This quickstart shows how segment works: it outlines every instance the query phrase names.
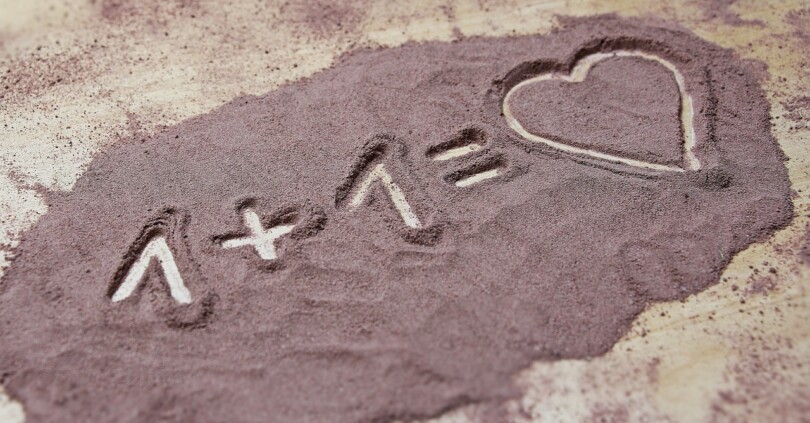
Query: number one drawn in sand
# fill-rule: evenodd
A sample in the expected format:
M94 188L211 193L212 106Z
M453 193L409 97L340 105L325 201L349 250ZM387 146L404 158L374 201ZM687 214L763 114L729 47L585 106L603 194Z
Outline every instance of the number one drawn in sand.
M385 167L383 163L378 163L368 174L350 201L349 206L354 209L361 205L375 182L379 182L384 187L405 224L410 227L418 229L422 228L422 224L407 201L403 192L399 185L394 182L392 177Z
M164 236L156 236L149 241L142 251L137 259L131 265L123 282L115 291L112 296L112 302L119 302L131 296L138 284L143 278L152 260L156 259L169 286L171 295L179 304L187 304L191 303L191 295L184 283L171 251Z

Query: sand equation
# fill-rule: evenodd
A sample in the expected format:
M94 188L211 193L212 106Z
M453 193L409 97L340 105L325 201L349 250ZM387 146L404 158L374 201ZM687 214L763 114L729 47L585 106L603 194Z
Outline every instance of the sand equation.
M0 286L0 366L10 370L4 382L32 412L61 421L159 420L166 415L189 421L343 422L423 419L462 404L503 399L512 389L516 374L536 360L578 359L603 354L628 332L635 317L652 303L686 298L713 284L736 253L787 224L792 216L790 185L782 154L770 131L768 101L759 85L756 68L728 51L682 31L609 16L572 21L550 34L407 44L394 48L361 49L344 55L329 69L258 96L247 95L148 137L112 143L95 157L70 192L47 197L49 209L25 235Z
M532 75L507 90L502 102L503 116L509 128L525 140L543 144L553 149L592 159L660 172L698 171L701 164L694 152L696 140L692 95L686 91L684 77L673 63L654 54L636 50L617 50L590 54L579 59L568 73L549 71ZM683 166L651 162L579 146L567 140L546 134L537 134L523 126L512 110L511 99L522 90L547 81L578 84L586 80L591 70L601 62L623 58L640 59L661 67L671 74L677 86L679 118ZM397 181L389 168L403 169L402 164L387 164L397 159L390 151L396 143L391 136L381 135L373 138L360 151L348 178L338 190L336 206L340 209L351 211L367 204L375 187L380 187L405 227L416 230L423 229L425 225L408 199L404 189ZM130 297L153 261L157 264L169 287L170 296L179 304L187 304L192 301L190 293L177 266L171 249L162 233L157 233L141 247L135 260L130 259L121 280L114 281L110 298L115 303ZM277 244L298 225L295 219L273 219L262 221L261 212L250 206L239 209L244 230L236 234L211 237L219 248L226 249L250 248L260 260L271 262L278 259ZM436 162L451 162L472 154L486 150L486 134L479 128L471 125L449 140L432 146L425 152L426 159ZM484 155L483 159L444 177L445 181L459 188L465 188L503 175L508 166L502 155Z
M403 227L419 230L425 226L410 203L404 190L387 167L403 169L402 163L386 163L396 161L398 157L390 151L398 148L395 137L381 135L372 138L362 149L344 185L339 188L336 197L336 208L351 212L372 201L375 186L381 188L377 193L382 193L395 211ZM170 296L179 304L188 304L192 302L191 294L176 263L175 254L167 241L167 227L164 223L169 219L156 219L162 224L148 223L142 232L149 235L140 237L130 249L131 253L125 259L108 292L112 302L119 302L131 297L153 263L157 266L169 289ZM302 216L310 212L293 207L274 211L271 215L262 217L263 210L258 210L254 202L248 199L236 208L242 220L242 230L210 237L213 245L224 250L239 249L250 249L261 261L272 262L279 259L277 250L278 244L298 227ZM485 148L486 143L483 131L476 128L467 128L449 141L438 144L428 149L425 155L429 160L440 162L456 159ZM498 157L489 157L466 168L446 176L444 181L456 187L464 188L496 177L503 173L505 166L503 160Z

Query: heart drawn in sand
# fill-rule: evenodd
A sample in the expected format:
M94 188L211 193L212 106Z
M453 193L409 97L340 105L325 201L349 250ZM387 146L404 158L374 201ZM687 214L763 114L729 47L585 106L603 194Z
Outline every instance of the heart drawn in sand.
M503 102L503 113L509 126L524 138L575 155L657 171L681 172L699 170L701 165L694 153L696 139L692 96L687 92L684 77L674 64L656 55L636 50L621 50L605 53L594 53L580 59L568 74L551 71L534 76L517 84L508 91ZM661 127L668 128L670 133L662 133ZM590 107L598 102L600 107Z

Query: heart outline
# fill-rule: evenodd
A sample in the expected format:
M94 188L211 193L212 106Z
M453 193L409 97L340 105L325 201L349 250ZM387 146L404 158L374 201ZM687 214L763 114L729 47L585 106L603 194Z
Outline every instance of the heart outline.
M694 121L694 108L692 96L686 90L684 77L674 64L659 56L638 50L618 50L607 53L599 52L580 58L568 74L564 74L553 71L534 76L515 85L507 92L502 103L502 111L508 126L522 137L530 141L542 143L557 150L610 162L619 163L650 170L659 171L683 172L687 170L696 171L700 169L701 163L694 153L696 142L696 135ZM571 83L579 83L584 81L593 66L603 60L615 57L635 57L653 61L663 66L673 74L678 88L680 101L679 113L683 142L683 162L687 167L665 165L629 158L571 145L528 132L512 114L509 104L509 100L513 93L526 86L536 83L551 80L559 80Z

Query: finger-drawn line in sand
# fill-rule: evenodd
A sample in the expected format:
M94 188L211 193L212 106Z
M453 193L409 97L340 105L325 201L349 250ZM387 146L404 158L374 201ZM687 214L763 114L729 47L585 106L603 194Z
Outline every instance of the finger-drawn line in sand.
M370 190L371 186L376 182L381 183L388 193L395 207L406 225L412 228L421 228L422 224L407 201L403 192L399 185L394 182L393 179L386 169L383 163L375 165L352 198L349 204L353 209L360 206Z
M282 236L291 233L296 225L290 224L275 225L265 229L258 214L252 208L245 208L242 212L243 221L245 226L249 231L248 235L233 238L224 240L221 244L222 248L228 249L248 246L252 246L256 251L260 258L264 260L275 260L277 256L275 245L276 240Z
M111 298L112 302L119 302L129 297L134 291L138 284L143 278L152 260L156 259L161 267L165 278L170 289L170 294L178 303L183 304L191 303L191 295L184 283L171 251L164 236L156 236L149 241L140 254L137 260L132 263L123 282L115 291Z
M428 158L434 161L444 161L460 157L480 150L484 147L485 141L485 135L483 131L474 127L463 129L456 137L448 141L433 146L428 149L426 154Z
M453 148L447 150L433 157L432 160L439 161L444 161L455 158L460 157L479 150L483 147L480 144L472 143L467 145Z
M460 170L458 170L445 176L445 180L457 187L464 188L502 175L505 172L509 172L508 167L502 155L489 155L480 159Z
M673 63L653 54L635 50L620 50L607 53L595 53L581 58L569 74L551 72L539 75L523 81L517 84L508 91L503 100L503 111L507 124L522 137L532 141L541 143L566 152L590 157L611 162L616 162L632 166L659 171L683 172L687 170L699 170L701 165L693 150L696 142L696 135L694 125L694 112L692 96L687 92L684 77ZM594 150L577 147L528 132L513 115L510 109L509 101L513 93L528 85L549 80L560 80L573 83L578 83L584 81L592 67L599 62L612 57L635 57L653 61L663 66L673 74L678 87L680 98L680 121L683 134L683 151L684 167L664 165L623 157Z
M497 168L485 171L463 178L455 182L454 185L458 187L466 187L485 180L493 178L499 175L499 171Z

